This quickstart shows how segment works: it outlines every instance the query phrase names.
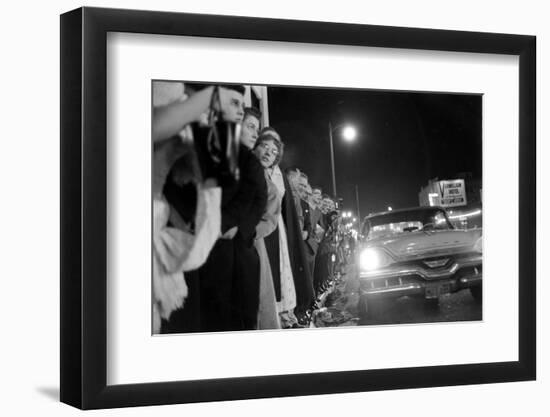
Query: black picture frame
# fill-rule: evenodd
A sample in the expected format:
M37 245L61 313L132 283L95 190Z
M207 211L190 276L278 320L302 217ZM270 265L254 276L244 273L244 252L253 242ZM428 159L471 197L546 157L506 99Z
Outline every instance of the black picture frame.
M61 15L61 353L61 401L82 409L89 409L337 393L532 380L536 378L536 110L536 38L532 36L271 19L95 8L85 7ZM107 386L107 328L107 175L106 48L107 32L121 32L277 41L514 55L519 56L519 311L519 361L507 362L265 376Z

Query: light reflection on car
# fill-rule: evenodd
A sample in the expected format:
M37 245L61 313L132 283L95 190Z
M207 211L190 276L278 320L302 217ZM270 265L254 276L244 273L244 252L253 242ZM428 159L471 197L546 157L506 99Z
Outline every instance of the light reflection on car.
M370 315L379 314L384 307L396 298L404 296L414 296L423 298L430 304L437 304L440 296L467 289L478 303L482 301L482 229L466 230L455 229L442 207L416 207L373 214L366 217L362 226L362 240L357 259L361 292L359 310L362 315Z

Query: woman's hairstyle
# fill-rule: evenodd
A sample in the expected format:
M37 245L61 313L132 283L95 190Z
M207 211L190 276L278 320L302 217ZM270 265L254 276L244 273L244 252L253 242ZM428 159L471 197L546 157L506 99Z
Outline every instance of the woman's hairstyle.
M260 134L254 146L254 149L263 143L269 141L273 141L278 150L278 153L276 157L272 166L278 165L282 159L284 151L284 145L282 141L281 141L279 137L274 135L269 131L264 132L265 127Z
M261 137L261 135L271 133L272 135L277 137L277 139L281 141L281 138L279 133L273 127L269 126L264 126L266 127L262 128L259 134Z
M244 110L243 122L248 116L252 116L254 117L259 121L261 121L261 113L257 108L253 107L246 107Z

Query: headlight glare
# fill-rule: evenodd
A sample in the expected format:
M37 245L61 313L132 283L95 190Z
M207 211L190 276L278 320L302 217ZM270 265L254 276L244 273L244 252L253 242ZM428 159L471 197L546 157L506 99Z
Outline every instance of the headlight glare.
M374 248L368 248L363 250L360 254L360 258L359 261L361 270L370 271L375 270L386 266L392 263L392 259L382 250Z

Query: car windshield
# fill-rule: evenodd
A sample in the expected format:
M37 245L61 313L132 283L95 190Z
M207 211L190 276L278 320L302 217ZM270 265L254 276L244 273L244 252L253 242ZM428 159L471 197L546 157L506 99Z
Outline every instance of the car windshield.
M442 209L430 208L421 208L417 209L393 212L373 216L365 220L362 231L362 234L369 240L381 237L413 232L419 230L427 231L428 230L438 230L453 229L453 227Z

